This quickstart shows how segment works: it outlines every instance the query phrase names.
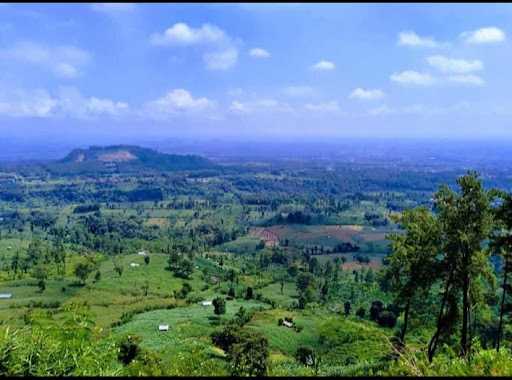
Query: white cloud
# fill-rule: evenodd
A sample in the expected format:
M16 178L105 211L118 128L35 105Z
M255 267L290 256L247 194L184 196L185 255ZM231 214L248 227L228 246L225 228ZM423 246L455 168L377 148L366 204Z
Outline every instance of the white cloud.
M135 4L131 3L97 3L95 4L91 4L91 9L95 10L94 11L110 13L131 12L135 10L136 6Z
M212 109L216 106L214 102L204 97L196 98L193 97L190 92L184 89L173 89L165 94L164 96L155 100L146 103L145 107L145 113L151 117L160 118L180 113L194 113Z
M191 27L185 23L176 23L162 33L156 33L150 36L150 43L157 46L189 46L200 45L204 47L205 51L202 56L203 61L207 69L214 70L226 70L232 67L237 63L238 57L238 50L234 40L218 27L211 24L204 24L198 28Z
M496 27L485 27L474 31L470 31L461 33L460 37L464 39L466 43L471 44L487 44L503 42L506 38L505 32L500 29Z
M429 86L434 84L435 80L430 74L426 73L422 73L411 70L407 70L399 73L395 73L390 76L391 81L393 81L403 85L408 85Z
M194 28L189 26L185 23L177 23L167 29L162 33L156 33L150 36L150 42L155 45L179 45L186 46L198 44L209 44L221 42L227 38L227 37L223 30L214 25L208 24L204 24L199 28Z
M222 50L213 52L206 53L202 56L207 68L211 70L226 70L232 67L236 64L238 57L238 52L236 48L227 48L226 50Z
M23 90L17 90L6 94L4 93L0 95L0 114L5 116L14 117L47 117L51 116L57 104L57 100L50 95L47 91L39 89L27 91Z
M422 37L418 35L413 31L404 31L398 34L398 40L397 44L401 46L422 47L433 48L440 47L444 45L436 41L431 37Z
M333 70L335 69L335 65L333 62L324 60L322 60L312 66L312 70L319 71L326 71Z
M467 73L483 70L484 66L480 60L472 60L454 59L439 55L435 55L427 58L429 65L436 68L444 73L460 73L458 74Z
M341 109L337 101L330 101L328 102L323 103L311 104L309 103L304 106L306 110L316 112L322 112L320 113L329 112L337 112L341 111Z
M353 90L349 96L349 98L356 99L367 100L371 100L382 99L385 95L383 91L379 89L369 89L357 88Z
M306 97L311 96L315 94L315 90L312 87L308 86L287 86L289 87L285 87L282 91L286 96L293 97Z
M75 87L60 87L57 98L57 106L55 112L57 116L66 116L85 119L93 118L99 116L118 117L127 114L130 110L130 109L127 103L104 98L92 97L84 97Z
M456 75L448 77L448 81L465 85L477 86L481 86L485 85L485 81L480 77L476 75L470 75Z
M19 42L10 48L0 50L0 59L36 65L52 72L55 76L66 79L74 78L80 75L82 68L90 62L91 57L88 52L74 46L65 46L51 47L28 41Z
M67 117L83 119L87 119L99 116L117 117L122 115L129 111L129 107L127 103L94 97L84 97L75 87L61 87L56 95L52 95L45 90L40 89L30 90L26 90L18 89L0 94L0 114L12 117Z
M254 58L268 58L271 56L269 52L267 50L260 48L254 48L249 51L249 55Z
M230 106L229 105L229 109L231 112L240 113L249 113L251 112L251 108L248 105L236 100L234 102L233 100Z

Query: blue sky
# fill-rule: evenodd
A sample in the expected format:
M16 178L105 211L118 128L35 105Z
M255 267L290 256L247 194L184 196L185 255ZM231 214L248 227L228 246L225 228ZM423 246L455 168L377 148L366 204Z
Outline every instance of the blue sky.
M2 4L0 8L0 133L5 135L30 136L130 135L134 136L295 137L300 138L377 137L512 138L512 74L512 53L511 44L512 6L508 4L391 4L67 4Z

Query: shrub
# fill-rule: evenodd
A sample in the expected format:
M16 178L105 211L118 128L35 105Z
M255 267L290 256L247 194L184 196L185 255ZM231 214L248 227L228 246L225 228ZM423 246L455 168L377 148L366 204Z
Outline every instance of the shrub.
M306 366L313 366L315 362L315 354L312 348L305 346L300 346L297 350L295 356L296 360L302 364Z
M135 358L139 354L140 350L139 344L141 339L137 336L132 336L128 335L121 340L119 344L119 348L118 359L120 361L125 365L130 364Z

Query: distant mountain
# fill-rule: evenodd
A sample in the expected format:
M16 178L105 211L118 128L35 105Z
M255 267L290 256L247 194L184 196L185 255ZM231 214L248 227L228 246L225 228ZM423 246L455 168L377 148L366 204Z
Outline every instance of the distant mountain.
M52 173L64 175L106 173L113 173L117 172L121 173L153 170L158 171L189 171L211 169L217 168L217 166L207 159L194 155L178 155L161 153L151 149L128 145L105 146L104 147L92 146L87 149L76 149L72 151L64 158L45 165L46 169Z

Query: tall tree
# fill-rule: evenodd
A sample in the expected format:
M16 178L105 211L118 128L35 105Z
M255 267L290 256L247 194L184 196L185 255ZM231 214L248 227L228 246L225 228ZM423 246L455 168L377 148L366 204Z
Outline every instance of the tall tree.
M494 209L495 221L495 228L492 234L490 247L491 251L501 256L502 260L502 291L499 312L499 320L496 339L496 349L499 353L503 328L505 312L508 306L506 302L507 296L511 292L512 288L509 282L509 276L512 269L512 194L508 194L503 192L495 192L496 198L501 198L502 201L499 206Z
M442 240L443 258L441 267L445 272L445 288L438 317L437 329L429 345L428 359L432 361L442 330L449 331L456 321L457 302L462 298L462 319L460 335L460 356L467 356L470 350L470 331L469 327L471 312L482 277L488 278L491 273L488 256L488 251L482 248L482 243L489 235L492 224L492 216L490 204L490 194L484 190L476 172L469 172L457 180L460 191L455 192L445 185L436 193L435 202L442 231ZM450 312L443 316L444 309L447 305Z
M390 235L392 253L388 258L388 262L384 276L395 295L395 304L404 309L404 318L400 334L400 341L404 343L410 315L411 306L415 300L425 299L434 283L438 266L437 257L440 251L440 231L439 224L430 211L422 207L405 211L401 217L395 219L405 231L405 233L397 233Z

